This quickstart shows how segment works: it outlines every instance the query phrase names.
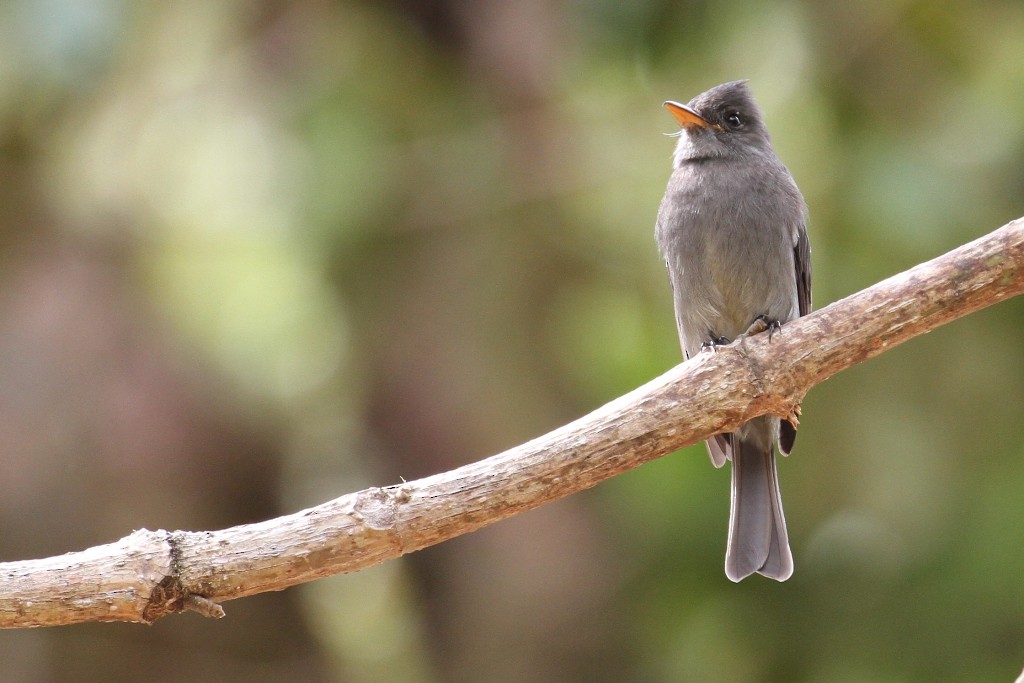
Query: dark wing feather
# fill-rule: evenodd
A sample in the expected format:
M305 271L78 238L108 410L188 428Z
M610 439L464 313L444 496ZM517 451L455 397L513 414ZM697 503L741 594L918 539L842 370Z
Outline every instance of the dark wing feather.
M812 311L811 290L811 268L810 247L805 225L801 225L798 231L797 243L794 248L794 259L799 311L800 317L808 314ZM796 430L794 426L784 419L780 424L779 449L783 454L788 455L792 450L796 436Z
M811 292L811 263L810 246L805 226L801 225L798 231L797 243L794 248L794 259L799 309L799 315L803 316L808 314L812 311Z

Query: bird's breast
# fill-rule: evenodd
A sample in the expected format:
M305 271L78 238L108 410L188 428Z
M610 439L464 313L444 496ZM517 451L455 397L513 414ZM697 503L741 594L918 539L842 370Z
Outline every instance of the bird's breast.
M659 216L659 240L670 269L677 298L677 315L682 325L732 338L745 331L755 317L762 314L783 321L795 318L796 289L791 237L793 218L788 215L784 194L769 175L745 172L742 168L717 169L715 164L700 164L693 168L681 167L673 176Z

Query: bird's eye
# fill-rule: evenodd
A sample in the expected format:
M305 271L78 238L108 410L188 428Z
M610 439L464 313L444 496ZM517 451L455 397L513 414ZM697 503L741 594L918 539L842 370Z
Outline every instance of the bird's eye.
M738 129L742 126L743 122L738 112L733 111L727 114L725 118L726 122L730 128L734 129Z

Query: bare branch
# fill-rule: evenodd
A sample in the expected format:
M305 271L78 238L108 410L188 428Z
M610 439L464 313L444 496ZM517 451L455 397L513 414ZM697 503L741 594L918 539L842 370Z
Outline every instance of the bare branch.
M446 540L595 485L620 473L767 412L796 421L801 399L811 387L846 368L976 310L1024 292L1024 219L1018 219L986 236L788 324L770 341L762 334L697 357L587 415L544 436L479 462L409 483L351 493L318 506L269 521L210 532L138 531L117 542L54 558L0 564L0 627L26 627L113 620L150 622L167 613L191 609L211 617L223 615L219 602L287 587L326 576L357 571Z

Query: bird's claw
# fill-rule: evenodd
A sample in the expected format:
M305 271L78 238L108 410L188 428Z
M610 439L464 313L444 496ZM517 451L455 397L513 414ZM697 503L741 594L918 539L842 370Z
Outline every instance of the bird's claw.
M794 430L798 429L800 422L800 417L802 414L802 408L800 404L796 404L784 419L791 424Z

